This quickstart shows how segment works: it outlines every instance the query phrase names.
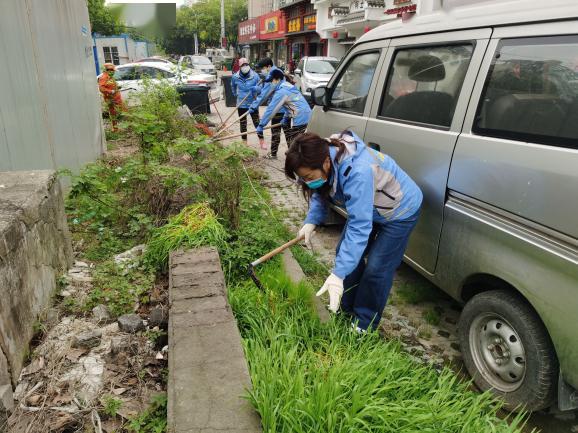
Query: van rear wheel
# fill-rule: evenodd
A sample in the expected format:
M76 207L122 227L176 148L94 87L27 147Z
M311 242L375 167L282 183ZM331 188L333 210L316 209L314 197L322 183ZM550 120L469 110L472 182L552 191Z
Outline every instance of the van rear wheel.
M518 410L522 409L533 411L550 406L554 401L557 389L558 363L551 340L543 324L531 306L522 298L514 293L504 290L495 290L478 294L467 303L461 315L458 330L463 359L467 369L476 384L482 391L491 390L505 401L505 407L510 410Z

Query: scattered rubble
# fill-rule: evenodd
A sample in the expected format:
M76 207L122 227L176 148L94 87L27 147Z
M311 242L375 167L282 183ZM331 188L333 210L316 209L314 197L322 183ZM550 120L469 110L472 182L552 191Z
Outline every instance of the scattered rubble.
M129 333L135 333L139 331L144 330L144 324L141 318L136 314L127 314L120 316L117 320L118 325L121 331Z
M99 323L105 323L111 321L111 315L109 310L107 306L100 304L99 304L92 309L92 313L95 320Z
M138 264L138 259L144 254L145 250L145 244L141 244L134 247L129 250L119 254L114 257L114 261L120 268L130 269L134 267Z
M71 346L74 348L84 348L88 349L99 346L101 341L102 333L100 330L91 330L89 331L83 332L73 336Z
M37 433L83 431L110 433L120 431L130 418L141 412L148 406L152 394L165 389L162 371L167 365L167 350L156 350L154 344L144 335L135 333L145 329L145 323L138 314L127 314L111 324L112 316L107 305L96 305L88 317L78 317L68 314L58 305L51 307L44 316L42 329L44 333L37 347L33 351L30 363L23 369L13 395L15 405L7 423L7 433ZM88 296L92 285L92 265L77 260L65 277L65 287L60 294L61 298L73 297L77 301ZM103 398L107 394L121 401L117 416L107 415L103 410ZM162 323L165 319L165 308L153 308L150 312L146 309L138 312ZM138 257L143 249L135 248L117 256L125 266L130 266L131 257ZM150 331L157 334L161 330L155 325Z
M163 306L158 306L151 309L149 317L149 325L154 327L155 326L165 329L168 327L168 323L169 315L168 308Z

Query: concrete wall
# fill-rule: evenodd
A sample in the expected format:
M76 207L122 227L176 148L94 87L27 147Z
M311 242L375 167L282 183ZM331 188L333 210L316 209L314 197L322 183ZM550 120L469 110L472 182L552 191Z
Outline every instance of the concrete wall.
M2 0L0 19L0 120L0 171L67 168L76 169L99 156L104 150L104 135L101 118L100 99L96 82L88 10L84 1L74 0Z
M62 194L60 185L53 170L52 171L0 172L0 420L3 405L11 403L12 387L18 379L38 315L48 306L51 298L55 291L57 278L64 273L70 263L72 256L69 233L67 228Z

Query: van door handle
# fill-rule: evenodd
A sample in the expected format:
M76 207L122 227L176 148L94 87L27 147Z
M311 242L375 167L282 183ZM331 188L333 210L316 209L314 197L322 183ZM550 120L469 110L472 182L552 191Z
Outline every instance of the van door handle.
M380 145L376 143L372 142L369 142L368 145L375 150L380 151Z

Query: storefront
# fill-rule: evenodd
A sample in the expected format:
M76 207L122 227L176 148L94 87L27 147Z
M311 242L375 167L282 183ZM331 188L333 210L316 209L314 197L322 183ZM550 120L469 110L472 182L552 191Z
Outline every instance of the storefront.
M307 1L300 1L292 2L286 0L282 9L287 21L287 28L285 42L287 49L287 55L286 60L289 66L291 72L303 56L317 56L326 55L327 50L326 45L326 40L322 40L316 32L317 21L317 17L314 5Z
M238 42L242 57L249 59L253 63L257 61L259 57L259 50L260 22L259 18L254 18L240 23L238 27Z
M284 42L286 29L286 21L285 17L281 11L277 10L266 14L259 17L259 24L260 28L259 33L259 57L271 57L276 65L280 67L285 65L286 57L286 47Z

